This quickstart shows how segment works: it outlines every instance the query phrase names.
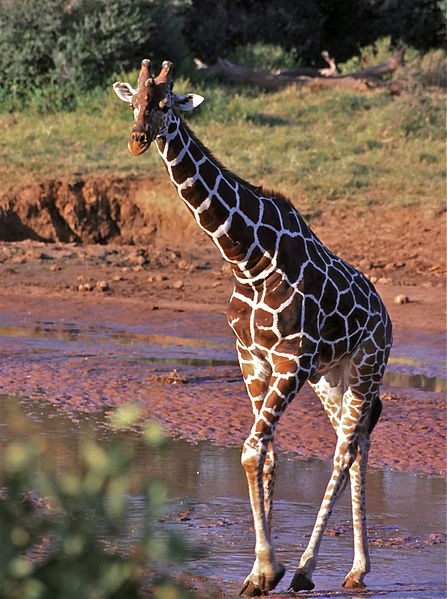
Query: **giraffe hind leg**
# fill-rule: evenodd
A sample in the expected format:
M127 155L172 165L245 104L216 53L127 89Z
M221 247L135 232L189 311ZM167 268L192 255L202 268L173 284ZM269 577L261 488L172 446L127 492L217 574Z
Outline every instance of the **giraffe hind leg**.
M366 588L363 579L370 570L370 560L368 546L366 519L366 474L370 443L370 436L380 417L382 409L382 405L379 395L380 384L389 355L390 347L388 343L378 345L371 336L352 357L349 373L349 379L353 395L363 396L364 408L364 424L359 428L358 445L358 456L351 469L351 488L352 510L354 541L354 559L352 569L345 578L343 585L348 588Z
M372 401L370 407L361 418L368 421L368 425L359 428L358 435L354 442L355 447L351 447L350 468L343 471L337 485L337 490L332 499L328 514L322 514L323 503L314 530L313 536L301 560L291 584L291 590L309 590L313 589L312 573L316 565L319 547L324 529L320 527L320 534L315 534L321 515L328 520L334 501L339 497L350 479L351 487L354 538L354 561L351 570L344 580L343 585L348 588L364 588L363 578L370 571L370 564L366 534L365 477L370 443L369 435L380 417L381 409L380 399L376 396ZM322 377L319 381L311 385L319 397L335 431L339 437L342 431L339 427L343 420L343 404L344 388L343 379L338 377L334 379ZM330 482L325 497L329 494Z
M336 432L340 423L344 389L342 377L336 375L332 381L332 377L321 377L317 382L308 382L319 398L332 425ZM318 554L318 548L312 548L309 544L296 570L290 586L290 591L312 590L315 586L312 580L312 573L316 566ZM303 567L303 559L307 552L307 559ZM346 484L347 480L343 484L343 489Z
M352 568L343 581L343 586L347 588L366 588L364 582L364 578L370 570L370 561L367 538L366 515L365 495L366 473L369 449L370 447L369 434L366 433L360 436L358 445L359 447L357 457L350 470L351 490L352 513L354 544L354 558Z
M308 545L303 553L291 585L291 590L295 591L302 590L302 581L311 580L313 572L316 566L321 541L336 500L344 489L349 479L350 471L357 457L360 431L364 426L365 415L363 398L355 394L349 387L343 396L342 412L337 432L337 443L333 461L333 468Z

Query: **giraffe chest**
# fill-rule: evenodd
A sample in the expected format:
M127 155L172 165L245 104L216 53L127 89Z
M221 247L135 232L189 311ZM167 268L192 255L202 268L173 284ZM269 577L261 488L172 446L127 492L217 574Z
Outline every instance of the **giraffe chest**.
M273 294L264 287L258 290L248 287L237 286L233 293L228 311L228 321L240 342L247 347L255 347L269 349L279 342L301 331L302 325L303 297L298 291L283 281L279 281L274 287ZM316 322L316 318L309 318L309 324L311 328L312 322Z

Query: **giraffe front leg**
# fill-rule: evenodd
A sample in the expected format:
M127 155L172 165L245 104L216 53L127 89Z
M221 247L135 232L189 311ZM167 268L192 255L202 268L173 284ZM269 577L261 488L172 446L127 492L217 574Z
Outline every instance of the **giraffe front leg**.
M276 366L272 374L264 400L258 412L250 435L244 443L241 461L245 471L247 479L256 535L256 544L255 549L256 557L252 570L244 582L241 591L240 595L259 596L273 589L285 574L285 567L277 562L272 541L270 524L275 467L273 440L274 429L281 415L304 381L306 376L300 377L298 363L292 360L282 362ZM271 448L268 454L269 443Z
M264 507L269 531L271 531L271 526L273 506L273 494L276 477L277 463L277 455L273 440L269 445L266 455L263 470Z
M266 466L266 458L268 441L259 436L250 435L244 444L241 460L246 475L256 534L256 543L255 550L256 558L251 572L242 585L240 595L256 596L261 595L274 588L285 573L285 567L277 562L271 538L271 497L267 495L269 488L264 487L265 470L270 470L270 466Z

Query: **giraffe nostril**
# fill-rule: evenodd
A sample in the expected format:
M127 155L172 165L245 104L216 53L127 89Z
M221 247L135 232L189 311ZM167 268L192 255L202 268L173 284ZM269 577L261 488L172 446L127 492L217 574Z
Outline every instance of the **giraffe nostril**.
M132 141L136 143L143 144L147 144L148 140L146 133L142 132L133 132L131 136Z
M141 154L150 146L150 142L148 134L144 131L138 130L131 132L128 142L128 147L130 151L133 155L137 155Z

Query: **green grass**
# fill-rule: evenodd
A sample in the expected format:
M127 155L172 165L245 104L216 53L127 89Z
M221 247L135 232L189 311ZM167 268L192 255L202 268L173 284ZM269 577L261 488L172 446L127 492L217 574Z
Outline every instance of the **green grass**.
M214 83L192 84L187 81L176 81L177 92L194 91L205 96L205 101L189 119L192 128L198 136L226 166L248 181L283 192L306 212L313 213L332 205L361 206L379 204L425 207L438 210L444 205L444 149L445 95L441 88L426 88L413 77L400 97L395 97L383 92L364 94L335 91L312 93L292 88L273 94L266 94L253 89L238 89ZM96 90L84 97L75 111L51 114L39 114L30 110L0 115L0 180L3 191L31 178L55 178L75 175L106 174L112 176L135 175L166 178L165 171L154 147L141 158L130 157L126 147L132 121L131 111L115 97L111 88ZM136 74L132 73L128 79L134 83Z

